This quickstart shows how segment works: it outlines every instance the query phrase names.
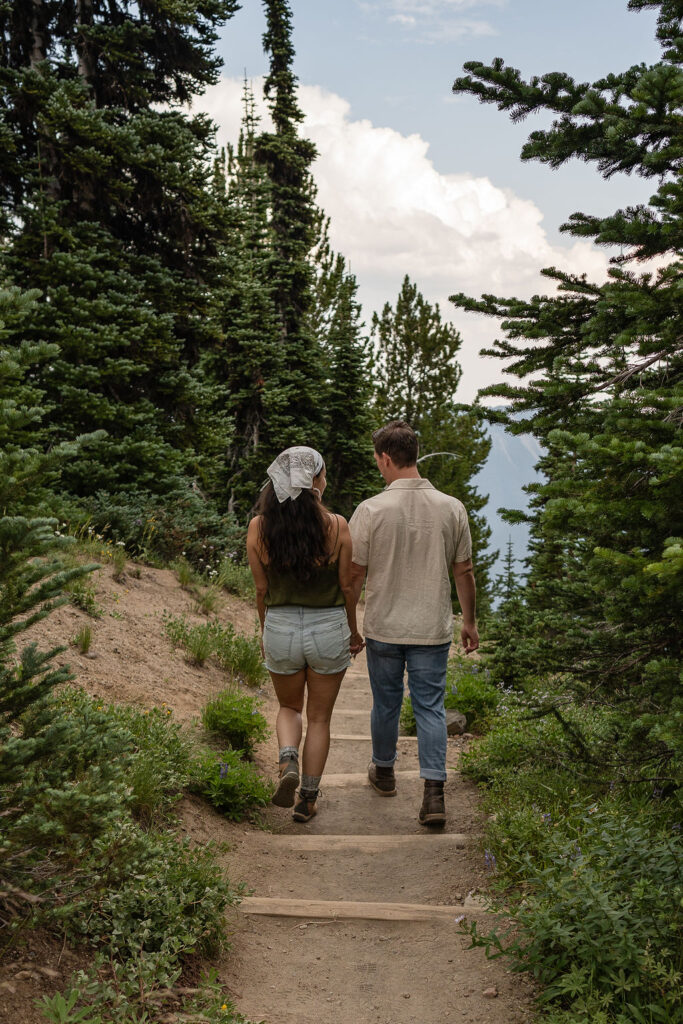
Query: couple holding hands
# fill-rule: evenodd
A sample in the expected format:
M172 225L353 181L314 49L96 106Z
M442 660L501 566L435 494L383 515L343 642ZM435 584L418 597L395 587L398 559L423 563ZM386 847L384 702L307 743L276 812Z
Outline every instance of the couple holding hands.
M375 462L387 486L381 493L360 503L349 522L327 510L322 500L326 484L325 461L315 449L302 446L284 450L268 468L269 481L262 492L247 534L248 559L255 583L265 659L280 706L276 726L279 749L279 781L272 803L293 808L294 821L307 822L316 814L320 781L329 751L331 715L349 660L365 647L373 700L371 716L372 760L368 770L369 781L379 795L396 795L395 765L405 669L417 728L419 762L425 790L418 820L425 826L444 827L446 819L444 799L447 735L444 701L448 656L453 634L450 571L454 578L463 618L461 640L467 654L480 644L475 621L475 588L467 514L460 501L435 489L417 470L418 438L404 421L393 421L373 433ZM365 580L366 590L363 635L357 630L356 609ZM299 758L304 700L308 725L299 772Z

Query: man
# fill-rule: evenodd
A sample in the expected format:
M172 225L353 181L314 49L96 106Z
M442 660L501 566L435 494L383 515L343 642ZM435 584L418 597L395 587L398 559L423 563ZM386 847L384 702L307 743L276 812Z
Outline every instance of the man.
M387 485L385 491L359 504L349 524L353 542L353 582L358 598L367 572L364 630L373 700L371 727L373 750L368 779L379 794L389 797L396 794L394 764L397 754L398 727L403 694L403 676L405 667L417 729L420 775L424 780L424 796L418 819L423 826L445 826L444 782L446 778L447 729L444 702L448 656L453 634L453 620L449 572L452 568L463 617L461 638L466 654L478 649L479 641L475 618L475 585L471 556L471 541L466 511L460 501L435 489L417 470L418 442L415 432L404 421L392 421L373 434L375 461Z

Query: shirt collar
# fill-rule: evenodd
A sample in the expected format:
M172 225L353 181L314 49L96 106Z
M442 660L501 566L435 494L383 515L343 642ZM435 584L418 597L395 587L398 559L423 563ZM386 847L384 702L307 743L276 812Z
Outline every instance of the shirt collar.
M409 489L428 488L433 489L433 485L425 478L400 478L386 486L385 490L396 489Z

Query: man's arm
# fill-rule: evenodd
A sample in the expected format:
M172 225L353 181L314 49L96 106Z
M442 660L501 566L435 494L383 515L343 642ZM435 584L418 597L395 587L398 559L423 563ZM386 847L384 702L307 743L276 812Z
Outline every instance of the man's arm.
M452 567L457 593L462 612L463 620L461 632L461 641L466 654L475 651L479 646L479 637L476 622L476 587L471 558L470 559L464 562L455 562Z

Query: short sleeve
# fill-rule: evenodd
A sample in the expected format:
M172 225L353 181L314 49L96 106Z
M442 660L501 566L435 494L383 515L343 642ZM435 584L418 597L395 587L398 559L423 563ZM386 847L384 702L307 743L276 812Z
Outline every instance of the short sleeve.
M457 511L456 518L455 552L454 563L462 563L470 560L472 556L472 544L468 518L465 508L461 505Z
M369 510L362 502L356 509L349 522L349 528L352 540L352 561L359 565L367 566L369 559L370 533L370 519Z

